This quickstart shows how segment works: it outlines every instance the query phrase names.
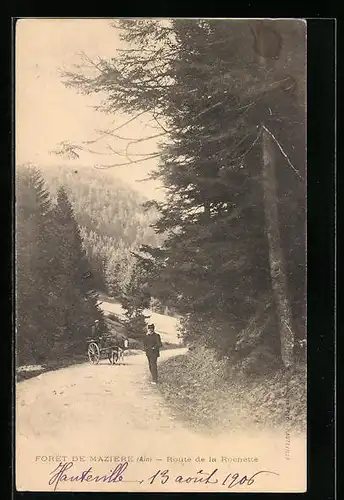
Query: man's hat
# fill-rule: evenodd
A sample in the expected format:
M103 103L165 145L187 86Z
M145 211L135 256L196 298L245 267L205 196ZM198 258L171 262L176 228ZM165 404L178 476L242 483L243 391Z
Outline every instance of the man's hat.
M148 327L150 329L154 329L155 327L155 325L153 324L149 324Z

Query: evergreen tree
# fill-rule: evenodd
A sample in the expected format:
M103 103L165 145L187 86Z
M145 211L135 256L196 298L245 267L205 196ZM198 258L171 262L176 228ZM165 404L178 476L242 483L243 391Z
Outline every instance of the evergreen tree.
M297 335L304 336L303 311L305 305L304 210L305 131L304 126L305 60L301 48L305 42L304 23L292 21L255 21L181 20L165 21L120 20L121 38L131 46L115 59L99 61L99 74L94 76L66 73L66 83L86 93L103 91L107 94L102 107L106 112L151 113L165 135L165 140L160 146L161 162L153 177L162 180L168 192L167 202L159 205L161 216L154 226L156 231L168 234L160 249L145 247L150 265L152 256L157 270L151 276L152 296L168 298L185 317L185 335L200 339L223 354L238 352L246 356L263 345L278 356L283 355L285 343L281 319L281 295L276 294L276 282L272 264L277 262L271 243L277 240L272 231L269 216L273 203L278 210L275 226L280 232L278 247L283 251L286 267L278 265L288 285L292 319ZM267 129L275 150L276 196L267 200L263 157L267 150L263 144ZM274 59L274 64L262 68L261 55Z
M107 290L110 296L119 299L121 295L121 285L120 281L121 273L121 265L120 260L109 259L107 263L105 273L105 277L107 285Z
M149 308L151 297L146 282L147 277L146 277L143 269L136 263L133 269L130 280L124 287L121 297L122 306L125 311L126 323L131 338L140 339L145 335L146 327L146 319L149 317L144 314L145 309Z
M54 219L59 240L54 269L54 280L60 292L61 306L57 312L59 316L58 323L60 329L61 345L65 345L67 349L73 348L79 350L85 349L85 338L90 335L92 325L97 318L103 325L102 315L97 306L97 295L94 291L94 283L91 270L82 246L82 242L79 228L75 220L73 209L65 190L62 186L57 192L57 203L54 209Z
M55 322L51 314L56 304L56 291L51 275L52 268L51 263L55 249L55 245L50 197L45 188L44 182L39 171L33 167L28 166L17 171L16 218L16 288L17 310L17 347L18 363L31 362L43 362L48 356L51 347L54 342Z

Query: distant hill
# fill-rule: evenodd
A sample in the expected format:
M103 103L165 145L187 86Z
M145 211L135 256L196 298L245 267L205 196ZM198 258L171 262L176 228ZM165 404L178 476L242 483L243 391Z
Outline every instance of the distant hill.
M125 283L129 279L133 263L133 257L130 252L143 244L158 245L159 238L150 226L158 214L152 209L146 211L142 205L146 200L141 194L107 171L85 166L66 167L62 166L51 166L41 169L48 190L54 198L59 187L64 186L71 200L80 229L84 247L87 253L99 289L112 293L112 288Z
M155 238L154 231L149 226L156 216L152 211L148 213L143 211L142 204L148 200L138 192L119 179L110 174L107 170L102 170L87 166L71 167L56 166L45 169L42 172L51 193L54 196L59 186L63 184L69 192L80 226L87 228L88 232L94 231L105 237L121 238L127 245L132 245L138 242L152 242Z

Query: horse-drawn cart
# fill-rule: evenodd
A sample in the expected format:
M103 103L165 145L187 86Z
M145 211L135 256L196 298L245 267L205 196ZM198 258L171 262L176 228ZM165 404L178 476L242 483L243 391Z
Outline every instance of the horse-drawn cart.
M87 340L88 346L87 352L88 354L88 358L91 364L98 364L102 356L107 357L111 364L116 364L123 360L123 349L118 345L119 343L118 339L110 335L105 335L105 334L95 338L90 338Z

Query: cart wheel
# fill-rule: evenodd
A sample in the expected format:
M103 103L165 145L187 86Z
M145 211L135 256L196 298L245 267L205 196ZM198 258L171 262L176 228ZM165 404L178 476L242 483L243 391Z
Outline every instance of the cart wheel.
M90 363L94 364L98 364L100 359L100 352L99 347L95 342L91 342L88 347L88 355Z

